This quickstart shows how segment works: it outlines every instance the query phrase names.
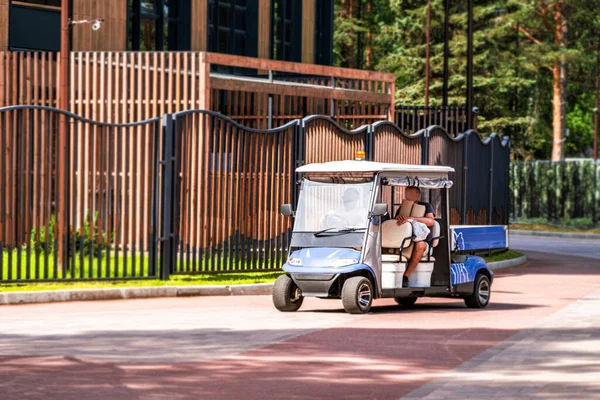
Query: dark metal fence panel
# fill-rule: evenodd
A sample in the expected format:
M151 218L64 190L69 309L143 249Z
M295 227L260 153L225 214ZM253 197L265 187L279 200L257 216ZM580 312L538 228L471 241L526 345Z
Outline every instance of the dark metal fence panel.
M510 168L511 220L539 219L544 221L555 222L567 219L582 219L582 225L597 224L600 213L600 194L598 190L598 180L600 176L600 163L595 163L590 160L576 160L555 162L548 161L518 162L511 163Z
M297 121L292 122L275 129L260 131L245 127L228 118L214 112L202 111L193 111L175 114L176 155L177 159L176 211L174 226L177 250L175 273L198 273L279 269L287 255L288 238L291 220L279 214L279 204L291 203L294 177L294 135L297 130Z
M450 174L450 178L453 182L453 186L450 192L449 202L451 215L450 216L450 224L456 225L461 223L463 212L463 166L464 162L463 155L465 135L460 135L455 138L449 135L443 127L439 126L433 126L428 128L427 161L427 165L441 165L453 167L456 171Z
M20 106L0 109L0 183L4 189L0 199L0 281L93 279L166 278L172 273L203 273L279 269L285 259L292 220L279 215L279 204L295 202L297 191L295 167L308 163L354 159L358 150L364 150L368 160L393 163L449 165L455 168L451 223L484 224L504 222L507 198L501 196L507 181L509 148L494 137L482 141L476 132L454 137L437 125L408 136L397 126L388 122L380 122L351 131L345 129L329 117L315 116L293 121L276 129L258 130L242 126L229 118L211 111L189 111L131 124L100 123L47 107ZM597 203L598 198L574 196L583 183L598 175L598 168L577 169L578 178L562 192L548 191L548 210L565 199L566 206L555 211L555 216L580 215L575 211ZM65 189L59 190L58 138L62 117L66 119L67 155L65 161ZM66 249L62 263L57 250L57 212L61 201L65 201ZM561 182L574 173L569 166L561 164L549 169ZM400 191L391 191L385 200L395 205L403 197ZM462 173L465 162L469 167L466 174Z
M396 107L395 118L395 122L404 133L411 134L433 125L438 125L443 127L451 136L456 136L464 132L475 124L468 125L467 120L467 113L465 107L461 106L413 106L401 105Z
M491 138L483 140L476 131L469 131L467 134L467 153L466 157L467 167L466 180L467 190L465 202L466 220L463 222L468 225L485 225L489 224L489 214L492 160Z
M160 120L155 119L133 124L119 125L93 122L69 113L46 107L32 106L17 106L0 109L0 179L6 189L0 201L0 281L141 278L156 276L156 261L153 257L156 227L152 206L157 190L154 177L157 149L156 139L160 130ZM66 231L63 258L58 253L58 207L61 202L65 202L64 224ZM59 160L58 141L62 117L66 123L66 159ZM59 190L59 161L65 163L65 178L66 190Z
M355 159L356 152L360 150L367 152L369 139L370 126L363 126L354 130L346 130L330 117L322 116L312 116L302 119L302 126L304 127L305 157L305 163L319 163L328 161L351 160Z
M491 201L489 210L491 210L491 224L496 225L508 225L509 203L509 197L508 193L510 160L510 147L507 136L502 140L494 134L491 138L492 142L492 172L490 192Z

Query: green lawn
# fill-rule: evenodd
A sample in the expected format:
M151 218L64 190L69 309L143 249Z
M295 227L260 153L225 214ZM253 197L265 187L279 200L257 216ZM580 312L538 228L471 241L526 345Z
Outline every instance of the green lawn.
M47 258L43 253L36 254L33 250L28 255L26 251L16 252L18 251L3 252L2 257L1 274L2 280L17 279L36 279L36 277L47 279L100 278L110 276L148 276L149 260L148 256L125 257L121 255L116 258L113 253L108 257L96 258L80 257L79 254L73 259L68 268L63 271L55 267L54 254L49 254ZM29 259L29 266L26 264Z
M183 286L192 285L227 285L265 283L272 282L284 272L278 271L271 272L243 272L210 274L172 275L170 279L166 281L155 279L108 281L88 281L25 283L0 284L0 292L21 291L57 290L66 289L83 289L129 287ZM135 258L129 258L126 265L122 256L116 265L114 259L110 259L111 271L116 267L122 277L126 271L130 277L134 260L139 274L143 260L145 272L148 267L148 258L139 256ZM83 273L88 276L98 277L98 259L93 259L91 267L87 258L82 265L78 258L74 270L77 275ZM519 257L524 254L511 250L483 257L488 262L510 259ZM8 254L4 253L2 268L3 279L7 279L8 263ZM12 255L13 269L13 280L16 276L17 256L15 251ZM108 264L106 258L100 264L100 271L104 271ZM25 272L26 255L22 253L22 271ZM51 257L49 257L49 271L53 271L54 264ZM33 267L34 263L32 259L30 270L33 278L35 272ZM68 277L72 276L70 271L64 272ZM41 266L42 270L45 265L43 261Z
M0 284L0 292L21 291L55 290L68 289L90 289L101 288L134 287L170 286L205 285L228 285L243 284L266 283L274 281L282 272L251 272L247 273L210 274L194 275L174 275L168 281L154 280L141 280L89 282L70 282L48 283L36 283Z
M524 255L521 253L510 249L499 253L493 254L490 256L483 256L484 260L487 262L492 262L508 260L520 257Z

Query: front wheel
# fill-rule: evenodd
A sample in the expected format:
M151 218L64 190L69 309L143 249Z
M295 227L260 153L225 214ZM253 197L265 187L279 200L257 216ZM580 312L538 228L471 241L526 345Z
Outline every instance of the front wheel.
M363 314L368 313L371 307L373 299L373 288L369 279L359 276L357 277L352 277L345 281L342 290L342 303L346 312L352 314Z
M485 308L489 303L491 292L491 286L489 278L485 274L478 273L475 278L474 286L474 290L473 294L469 296L464 298L465 303L468 308L479 308L477 309Z
M406 307L411 307L416 303L417 299L417 297L397 297L394 299L397 304Z
M300 290L289 275L281 275L276 280L273 287L272 297L274 306L280 311L285 312L292 312L296 311L301 307L304 298L302 295Z

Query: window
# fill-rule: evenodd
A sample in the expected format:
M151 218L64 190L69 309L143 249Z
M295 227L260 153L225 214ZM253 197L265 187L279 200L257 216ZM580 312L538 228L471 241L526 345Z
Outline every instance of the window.
M60 0L38 0L17 3L13 1L10 6L10 21L8 29L9 37L9 50L15 50L38 51L60 51L60 9L53 6L57 5L60 6ZM42 5L45 7L38 7Z
M315 64L326 65L333 65L333 31L334 9L333 0L320 0L316 2L315 25Z
M279 60L300 62L302 57L301 48L302 10L302 2L294 0L273 0L272 5L272 13L271 18L272 34L271 53L272 59Z
M189 50L190 22L185 16L189 17L190 13L183 10L189 10L189 0L129 0L128 25L128 49L146 51L175 50Z
M54 7L60 7L61 5L61 0L19 0L17 1L12 2L15 3L26 3L32 5L32 6L39 5Z
M208 5L208 51L253 57L257 57L258 27L258 0L209 0Z

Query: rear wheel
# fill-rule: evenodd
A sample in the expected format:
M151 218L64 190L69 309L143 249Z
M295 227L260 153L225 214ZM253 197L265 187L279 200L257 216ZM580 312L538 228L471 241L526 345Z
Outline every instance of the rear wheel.
M417 297L397 297L394 299L396 302L396 303L405 307L411 307L416 303L417 299Z
M363 314L368 313L371 307L373 299L373 288L369 279L359 276L357 277L352 277L345 281L342 290L342 303L346 312L352 314Z
M274 306L280 311L285 312L291 312L296 311L301 307L304 298L302 295L300 290L289 275L280 275L275 282L273 288L272 297Z
M485 308L489 303L491 292L491 286L489 278L485 274L478 273L475 278L474 286L474 290L473 294L469 296L464 299L466 306L470 308L479 308L477 309Z

